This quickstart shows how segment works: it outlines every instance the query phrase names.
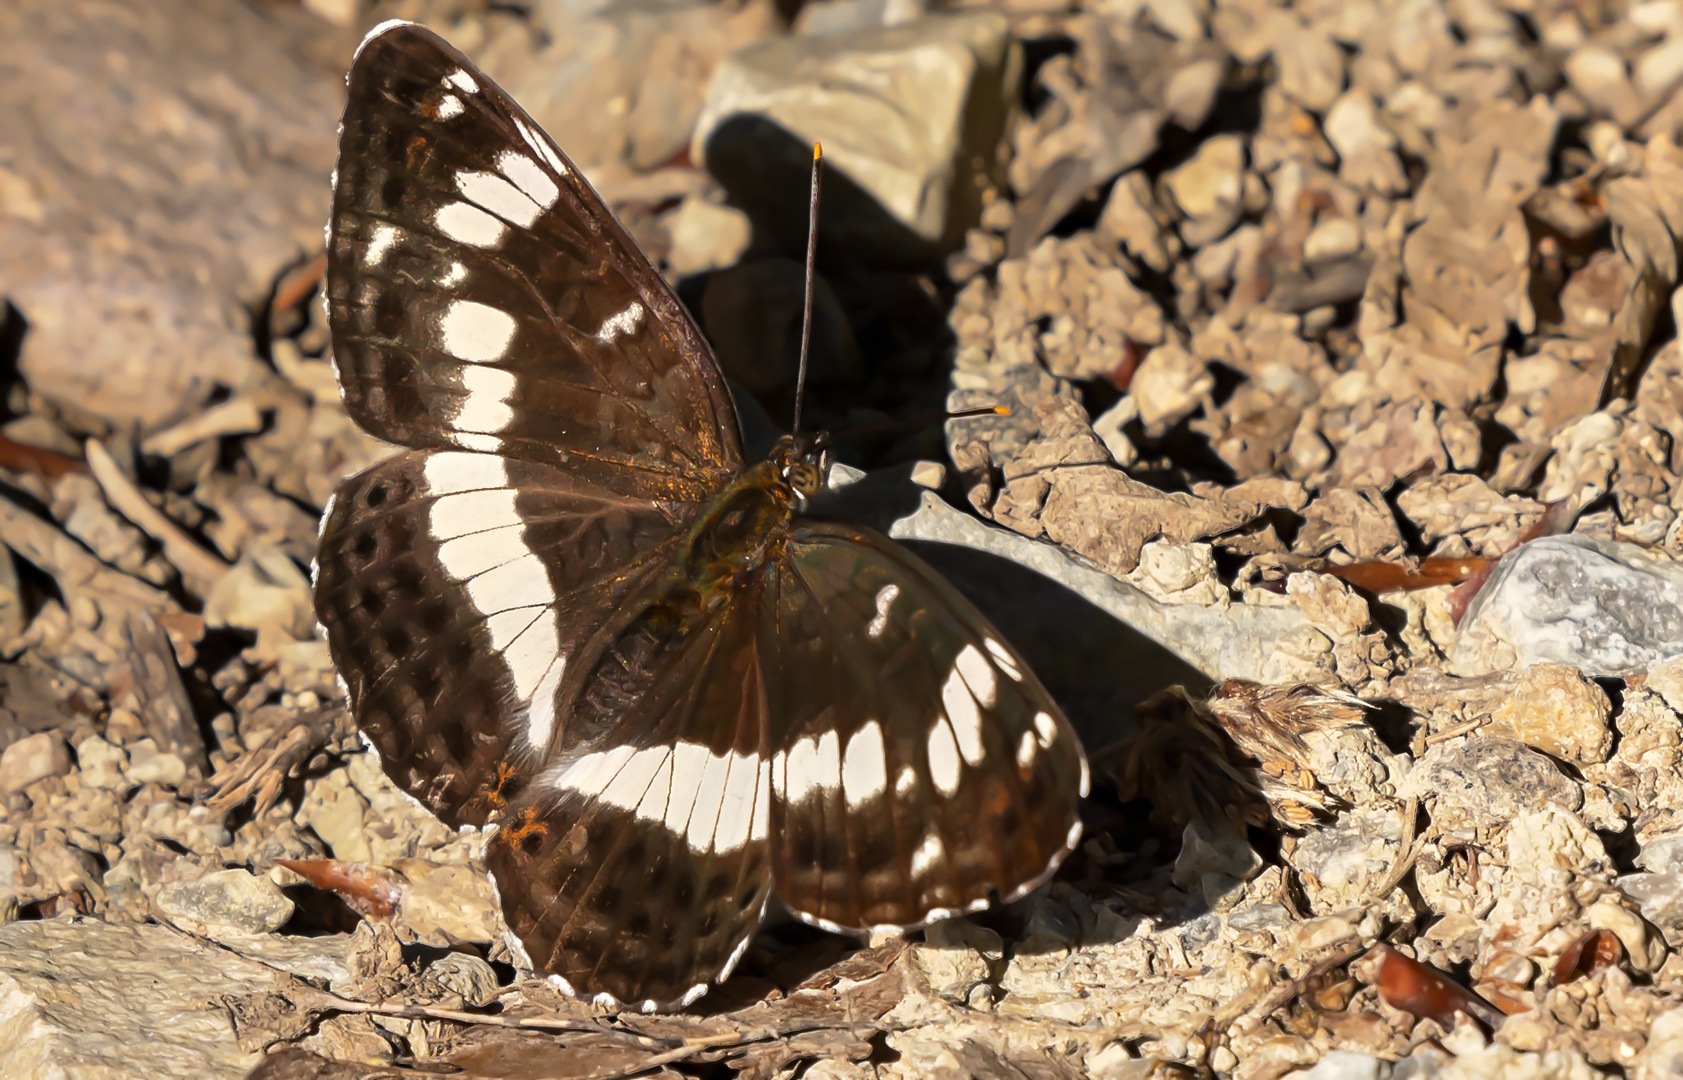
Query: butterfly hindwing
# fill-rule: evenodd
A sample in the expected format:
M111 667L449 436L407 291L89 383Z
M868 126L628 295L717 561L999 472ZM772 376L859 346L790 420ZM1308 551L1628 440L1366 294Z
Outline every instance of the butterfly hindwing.
M488 846L486 859L498 885L505 917L537 966L565 981L567 988L653 1009L693 1001L711 979L728 976L760 920L772 883L767 845L771 796L771 763L764 750L766 704L758 651L752 646L759 608L749 596L716 608L705 621L678 634L655 653L656 678L621 716L610 737L563 757L530 784Z
M1046 878L1080 835L1075 801L1087 784L1087 764L1074 731L1023 660L975 609L908 550L867 529L836 523L797 520L762 606L761 648L766 655L773 755L773 865L779 894L796 914L830 928L906 927L983 906L997 893L1011 899Z
M400 23L370 34L350 71L328 243L327 298L337 366L347 408L363 428L380 437L413 448L463 448L552 463L625 494L695 501L740 472L742 457L733 406L707 345L670 290L570 161L513 100L442 39L420 27Z

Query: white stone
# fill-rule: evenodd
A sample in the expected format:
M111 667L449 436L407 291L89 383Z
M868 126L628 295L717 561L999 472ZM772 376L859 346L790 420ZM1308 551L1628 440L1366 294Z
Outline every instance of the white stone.
M47 777L67 775L71 768L70 755L62 737L53 732L41 732L12 743L0 756L0 793L9 793L22 790L29 785Z
M666 259L673 273L682 276L731 265L737 261L751 239L751 225L746 214L737 209L691 195L685 199L666 222L672 243Z

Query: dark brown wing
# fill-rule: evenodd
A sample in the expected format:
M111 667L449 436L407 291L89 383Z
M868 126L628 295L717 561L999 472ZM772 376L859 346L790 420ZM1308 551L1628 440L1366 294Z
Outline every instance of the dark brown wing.
M403 452L343 483L325 517L316 572L315 604L361 729L381 755L388 776L453 826L482 824L508 802L558 745L580 682L571 669L594 665L599 639L625 599L662 574L679 537L673 513L691 511L627 499L554 467L486 454Z
M328 247L327 296L335 357L347 409L370 434L413 448L461 448L554 464L602 488L641 498L696 501L742 470L742 453L731 400L706 343L673 295L575 167L512 99L437 35L412 24L387 24L366 38L349 73Z
M796 914L826 928L910 927L1020 895L1046 879L1079 838L1078 796L1085 794L1089 771L1076 734L1020 656L972 605L904 547L863 527L799 520L764 594L760 640L767 672L773 758L772 859L778 893Z
M486 849L506 920L537 966L562 980L568 992L609 998L651 1010L692 1002L712 979L724 979L748 945L772 886L767 844L771 798L771 761L764 751L766 704L759 656L753 644L760 606L751 587L712 611L705 621L674 636L640 624L627 627L615 649L641 654L637 665L653 676L606 737L550 766L528 786Z

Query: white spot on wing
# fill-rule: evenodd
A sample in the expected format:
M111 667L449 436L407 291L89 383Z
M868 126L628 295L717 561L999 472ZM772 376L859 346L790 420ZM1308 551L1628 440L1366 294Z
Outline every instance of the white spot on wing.
M983 708L993 708L997 699L997 682L993 668L973 644L965 644L954 661L955 669L962 675L971 692Z
M985 757L985 749L982 739L981 716L979 706L956 665L950 672L942 688L942 700L956 738L958 747L966 762L977 766Z
M651 821L662 821L666 816L672 784L673 754L669 752L662 755L658 768L643 797L636 807L636 814L639 819Z
M553 205L559 196L559 188L537 163L527 156L511 150L505 150L498 156L497 163L499 170L524 194L541 208L546 209Z
M1083 830L1083 824L1078 820L1071 827L1066 838L1066 848L1073 850L1079 840Z
M494 489L507 487L508 476L504 459L475 453L438 452L426 459L424 472L429 492L434 495L445 495L478 489Z
M1090 789L1090 772L1088 762L1083 754L1080 763L1081 767L1079 784L1078 785L1078 793L1080 797L1084 798L1088 796Z
M677 834L685 832L694 808L699 787L707 763L712 756L705 748L696 744L680 741L674 747L673 785L664 820L665 827Z
M440 120L449 120L461 115L465 110L460 98L453 94L443 94L440 99L437 110L437 115Z
M1022 736L1016 756L1017 764L1021 770L1028 770L1032 764L1036 751L1036 742L1032 733L1025 731Z
M905 795L911 792L916 786L916 775L914 769L908 765L903 767L896 780L895 789L897 795Z
M560 663L558 641L553 618L545 609L543 614L505 648L500 650L510 670L519 698L527 702L538 694L552 667ZM535 736L531 741L535 744L538 740Z
M528 555L517 560L503 564L470 580L467 585L470 600L481 613L486 615L521 607L553 603L555 599L545 567L537 555Z
M791 804L799 804L817 789L817 776L816 741L810 738L798 739L787 755L785 798Z
M565 163L550 145L547 139L516 116L515 123L522 137L531 148L548 163L557 175L565 177L570 173Z
M444 79L464 93L470 94L477 93L480 89L476 80L465 70L457 69L448 74Z
M451 419L452 425L459 430L484 433L495 433L503 430L513 421L514 413L508 402L515 390L516 382L514 374L498 368L475 366L462 369L459 377L466 395L457 401L454 415Z
M546 774L539 777L539 783L557 790L570 790L592 798L599 795L637 751L632 746L622 745L609 750L582 755L562 768L552 779Z
M452 432L449 436L454 443L465 450L487 453L498 453L502 448L502 440L496 436L484 433L466 432Z
M439 277L439 284L446 288L452 288L460 284L465 280L467 275L465 266L460 261L452 263L448 269Z
M815 740L809 737L797 741L789 754L787 764L787 801L798 804L820 788L835 791L841 784L840 769L839 738L833 728Z
M1056 737L1057 733L1056 722L1050 714L1042 711L1035 714L1033 721L1036 731L1038 740L1042 748L1049 747Z
M531 553L522 536L522 525L513 524L471 533L451 539L440 545L438 554L439 560L451 577L459 581L465 581L504 564L526 556Z
M715 833L712 839L712 849L719 854L727 854L740 848L746 843L752 828L759 769L759 754L738 755L733 753L729 755L729 768Z
M645 310L640 302L634 300L624 309L604 322L596 333L597 339L604 343L611 343L621 336L627 336L635 332L643 317Z
M442 541L483 531L522 524L515 507L515 490L505 487L462 491L437 498L430 509L428 529L435 540Z
M984 640L984 646L1002 671L1014 681L1022 682L1023 676L1015 660L1000 642L990 637Z
M886 791L887 781L884 745L880 725L873 719L868 721L849 738L845 749L842 768L842 788L849 808L857 808L880 797Z
M526 740L531 748L540 755L548 749L553 736L555 716L555 705L554 698L565 667L565 657L557 655L555 660L536 689L528 712ZM547 616L553 623L553 614Z
M751 932L733 950L717 977L717 981L721 983L727 979L745 954L752 937Z
M506 312L475 301L455 300L439 322L442 346L454 356L471 363L487 363L501 358L512 341L517 327L515 319Z
M596 795L598 801L626 810L635 809L646 794L661 763L671 755L667 748L652 748L632 753L612 775ZM603 778L599 773L596 777L599 783Z
M956 792L959 781L960 759L952 728L944 716L937 716L928 736L928 750L931 778L939 791L949 796Z
M400 231L390 223L381 222L374 225L363 255L362 264L367 268L378 267L400 235Z
M772 761L761 762L755 796L754 813L750 836L751 841L765 840L769 831L769 813L771 790Z
M506 227L502 221L479 207L466 202L452 202L438 208L434 216L434 225L449 238L458 242L481 248L493 248L500 242Z
M702 775L687 833L688 847L697 854L706 853L711 845L722 805L731 754L716 757L710 755L702 770Z
M506 177L491 173L465 170L456 174L456 186L463 196L501 218L523 229L529 228L544 208Z
M867 633L869 637L874 639L880 637L887 625L889 609L899 592L898 586L891 583L880 589L875 598L876 614L867 627Z
M944 859L945 854L943 844L935 831L931 830L926 835L919 847L913 851L909 870L914 878L923 876L935 865Z

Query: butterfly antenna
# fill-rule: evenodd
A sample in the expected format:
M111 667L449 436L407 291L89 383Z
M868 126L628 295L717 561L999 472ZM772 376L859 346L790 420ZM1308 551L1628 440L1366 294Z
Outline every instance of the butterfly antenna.
M793 434L799 435L803 399L808 366L815 274L815 261L822 162L821 144L815 141L813 148L809 209L809 233L805 265L802 328L792 430Z

